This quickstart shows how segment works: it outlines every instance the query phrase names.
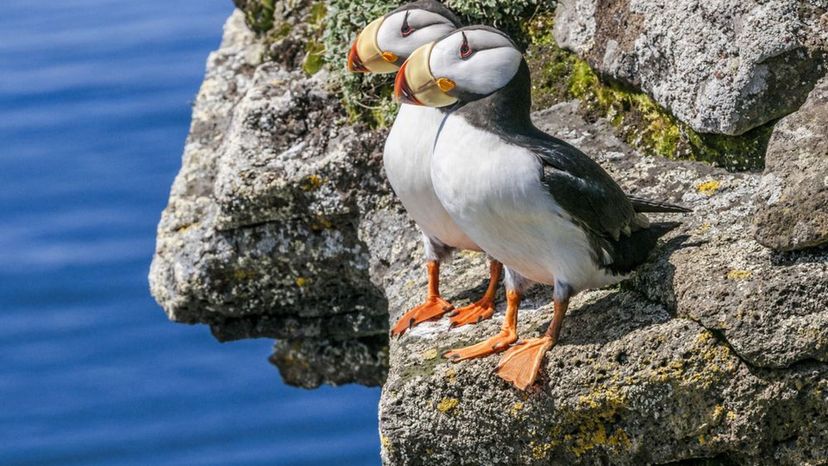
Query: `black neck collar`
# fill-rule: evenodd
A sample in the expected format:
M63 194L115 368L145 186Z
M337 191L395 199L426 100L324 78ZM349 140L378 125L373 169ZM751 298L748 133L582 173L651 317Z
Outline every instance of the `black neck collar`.
M528 65L522 59L518 71L508 84L490 95L474 100L458 104L450 108L450 112L463 118L472 126L502 135L530 135L538 132L531 120L531 79Z

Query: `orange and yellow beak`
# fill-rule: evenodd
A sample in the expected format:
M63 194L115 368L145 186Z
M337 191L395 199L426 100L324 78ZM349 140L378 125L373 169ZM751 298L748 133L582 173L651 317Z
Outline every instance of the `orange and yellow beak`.
M371 72L364 64L360 58L357 48L357 41L354 41L353 45L351 46L347 61L347 68L349 72L356 73L366 73Z
M443 77L435 78L431 72L429 62L434 43L432 42L417 49L403 64L396 76L394 90L395 98L402 103L435 107L444 107L455 103L458 99L447 94L457 86L451 79Z
M398 71L398 57L394 54L390 52L383 52L379 47L377 41L377 34L384 20L384 16L369 23L357 37L349 51L347 63L347 70L353 73L390 73Z

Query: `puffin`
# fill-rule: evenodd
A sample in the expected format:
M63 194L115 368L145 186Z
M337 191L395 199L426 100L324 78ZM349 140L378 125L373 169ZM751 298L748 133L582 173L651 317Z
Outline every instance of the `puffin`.
M391 329L392 336L399 336L417 324L439 318L449 312L452 328L477 323L492 316L494 312L497 287L502 273L502 266L497 260L489 260L489 284L482 297L470 305L456 309L452 304L441 296L439 287L440 264L456 250L482 251L480 247L466 234L443 207L436 195L431 179L431 155L438 127L443 118L443 110L429 107L402 104L389 133L384 147L383 162L388 181L407 212L420 229L424 247L428 284L425 302L407 311ZM415 49L439 38L461 26L460 21L455 14L441 3L433 0L419 0L402 6L371 22L359 33L348 54L347 69L354 73L394 73Z
M495 370L499 376L522 391L535 383L545 354L557 343L570 298L585 290L610 286L626 278L646 260L660 237L679 224L675 223L651 224L643 212L681 212L689 210L666 203L630 198L603 168L577 148L536 128L530 118L531 84L529 69L519 49L507 34L487 26L462 27L414 51L399 70L395 82L395 97L403 103L446 109L434 145L431 167L432 182L438 198L454 220L485 252L505 265L507 308L501 332L483 342L444 354L455 361L504 352ZM543 336L517 341L517 319L520 297L530 285L538 283L553 286L553 317Z

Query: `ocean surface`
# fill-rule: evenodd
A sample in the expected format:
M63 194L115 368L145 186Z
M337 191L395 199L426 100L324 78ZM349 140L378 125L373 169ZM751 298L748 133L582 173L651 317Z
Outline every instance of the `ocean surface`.
M205 327L171 324L149 294L147 280L157 222L180 162L193 100L201 80L207 54L219 45L222 23L232 9L231 0L63 0L57 1L3 0L0 18L0 465L161 465L172 464L367 465L379 463L377 424L379 390L355 386L307 391L283 385L276 370L266 360L273 342L265 340L218 344Z

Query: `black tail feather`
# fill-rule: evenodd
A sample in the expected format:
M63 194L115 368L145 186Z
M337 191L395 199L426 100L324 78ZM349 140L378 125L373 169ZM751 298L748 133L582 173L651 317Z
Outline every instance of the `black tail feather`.
M680 225L680 222L664 222L652 224L648 227L636 231L627 237L622 236L618 241L611 241L611 245L613 249L613 261L609 268L614 273L626 274L631 272L646 261L650 253L655 247L659 238Z
M687 213L692 212L692 210L684 207L669 203L650 200L636 196L628 195L628 198L632 204L635 211L639 213Z

